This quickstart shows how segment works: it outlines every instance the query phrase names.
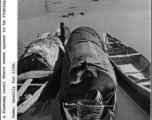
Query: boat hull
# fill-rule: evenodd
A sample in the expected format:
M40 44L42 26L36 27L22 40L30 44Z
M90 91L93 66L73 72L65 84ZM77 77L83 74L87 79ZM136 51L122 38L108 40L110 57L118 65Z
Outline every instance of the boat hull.
M40 96L44 95L44 92L48 89L49 85L53 83L54 81L53 77L58 76L60 77L61 71L61 67L62 59L64 54L64 50L61 42L58 37L54 36L50 33L48 33L43 35L37 40L33 41L26 49L25 51L20 58L18 62L18 79L17 77L18 83L18 94L17 98L18 106L17 111L18 115L25 113L40 97ZM60 79L56 79L56 88L58 88L59 87Z
M115 110L116 99L116 95L113 94L116 92L117 87L117 83L115 73L107 55L106 55L103 43L100 38L96 31L91 28L85 27L80 27L73 31L66 46L65 47L65 53L62 64L62 73L61 86L59 95L59 99L62 104L63 109L64 109L67 120L73 120L85 118L90 119L93 117L98 117L98 120L101 116L101 120L111 120L113 116L114 108ZM94 106L97 104L85 104L81 105L84 107L77 106L77 102L82 100L96 103L100 106ZM77 113L77 107L82 108L82 112L81 117ZM96 111L96 109L101 107L100 105L106 106L103 111L100 109ZM90 108L90 105L94 111L86 109L86 106ZM76 102L72 104L71 101L76 101Z
M148 100L150 100L150 96L151 90L150 91L151 81L151 75L150 77L151 72L150 68L151 64L148 59L147 59L142 55L135 50L129 46L125 44L113 37L106 33L103 33L103 37L105 44L105 48L108 56L111 62L118 74L122 76L123 80L130 84L135 90L145 98ZM149 83L146 83L147 82Z

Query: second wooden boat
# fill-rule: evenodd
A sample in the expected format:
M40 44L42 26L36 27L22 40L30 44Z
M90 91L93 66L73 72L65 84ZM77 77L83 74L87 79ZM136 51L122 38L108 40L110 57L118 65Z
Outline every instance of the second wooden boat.
M18 106L17 111L18 115L21 114L22 114L28 110L38 99L44 92L44 88L51 82L52 82L51 78L54 74L58 74L60 77L61 62L62 62L64 47L63 47L61 42L58 37L50 33L46 33L44 34L36 40L31 43L26 49L24 53L20 58L18 61L18 85L17 83L18 89L18 94L17 98Z
M146 58L140 53L135 50L129 46L123 43L122 42L106 33L103 33L103 39L105 43L105 48L110 59L112 63L118 72L124 79L126 81L131 85L144 97L149 100L150 100L151 86L151 73L150 68L151 64L149 60Z

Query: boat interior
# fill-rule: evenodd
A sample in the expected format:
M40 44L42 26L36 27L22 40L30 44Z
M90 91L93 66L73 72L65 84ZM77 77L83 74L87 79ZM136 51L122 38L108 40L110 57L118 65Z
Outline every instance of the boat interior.
M139 53L135 54L125 55L118 55L109 57L115 62L115 63L123 73L133 81L138 84L145 86L145 87L150 89L151 83L150 69L150 65L151 65L147 59Z
M19 96L21 96L19 100L18 101L18 105L19 105L28 99L28 97L33 96L34 93L41 88L41 86L45 84L47 81L47 79L42 79L44 80L38 79L34 79L36 78L32 79L28 79L22 83L18 83L17 88L18 92L18 96L20 92L18 91L21 91L22 95ZM26 91L23 90L24 88L25 90ZM25 88L26 86L26 90Z
M124 46L123 44L117 43L112 43L114 44L109 44L108 47L107 51L108 55L112 56L119 55L124 55L138 53L138 52L133 49L132 48L128 46Z
M149 89L150 89L151 85L151 72L150 68L151 64L147 59L135 50L133 49L129 46L122 43L118 40L117 39L110 36L106 36L108 37L108 42L106 44L107 53L114 62L125 75L129 78L136 83L141 85Z

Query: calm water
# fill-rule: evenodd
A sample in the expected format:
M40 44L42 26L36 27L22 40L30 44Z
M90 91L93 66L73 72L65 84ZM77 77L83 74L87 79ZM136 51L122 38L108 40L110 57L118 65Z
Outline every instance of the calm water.
M62 0L62 2L56 6L53 4L53 0L49 4L48 11L47 13L44 4L41 0L32 0L34 1L28 0L19 0L19 16L18 27L19 43L25 46L37 38L37 34L40 33L49 32L47 31L53 32L59 27L59 23L62 19L68 27L72 30L80 26L88 26L94 28L99 34L102 38L102 32L106 32L117 38L122 41L129 45L141 53L150 60L151 58L151 31L150 27L151 25L151 21L150 10L151 12L150 4L151 4L150 0L100 0L97 2L93 2L90 0ZM149 120L149 117L134 101L121 87L118 87L117 98L117 109L116 113L115 120L136 120L134 119L143 120ZM24 115L20 117L19 116L20 120L26 119L31 120L62 120L61 114L59 110L59 104L57 101L53 101L49 107L45 109L41 109L36 115L30 115L30 112L28 112ZM68 18L59 18L58 14L62 15L74 11L77 16ZM23 52L24 48L19 47L19 55ZM79 15L81 11L86 13L84 17ZM70 10L69 7L76 7ZM57 12L57 7L58 7L59 12Z
M73 18L72 20L65 21L68 25L70 24L73 28L76 26L89 26L97 30L100 35L102 36L101 32L107 32L124 42L131 46L143 54L149 59L150 59L151 39L151 31L150 27L151 25L150 20L151 22L150 15L150 0L145 1L141 0L133 0L129 1L123 0L104 0L100 2L94 2L93 4L89 5L88 4L88 8L84 8L85 4L86 3L82 4L81 10L87 12L85 18L81 17L77 19Z
M151 22L151 17L150 13L151 9L150 4L151 4L150 0L133 0L129 1L125 0L100 0L97 2L93 2L90 0L60 0L63 1L59 4L56 4L57 8L52 0L48 4L48 10L51 12L46 12L44 2L40 0L19 0L19 5L18 3L19 9L19 36L20 40L26 45L27 45L32 41L37 38L37 34L50 31L53 32L59 27L59 21L64 21L70 28L72 30L80 26L88 26L94 28L98 32L101 37L103 32L107 32L124 42L131 46L140 52L149 59L151 58L151 29L150 30ZM67 14L69 12L75 11L76 16L68 19L64 18L59 18L58 14L59 15ZM83 17L79 15L80 11L85 12L85 16ZM69 7L76 7L70 10Z

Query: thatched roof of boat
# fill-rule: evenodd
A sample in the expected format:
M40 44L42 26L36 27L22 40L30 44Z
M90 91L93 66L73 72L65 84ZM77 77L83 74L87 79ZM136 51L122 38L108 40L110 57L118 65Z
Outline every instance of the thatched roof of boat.
M44 67L45 68L54 69L54 67L56 63L60 56L59 57L59 52L62 51L63 53L64 49L64 48L59 38L56 36L50 33L44 33L46 34L42 34L42 36L37 39L39 40L36 40L31 43L27 46L25 51L22 56L21 56L19 60L20 64L18 65L21 65L17 67L21 68L20 67L25 67L23 66L29 67L33 65L31 64L34 64L38 66L39 66L39 62L42 62L40 63L44 65L40 67L40 68ZM30 68L33 69L38 69L36 68ZM40 59L38 59L36 58L40 57ZM25 72L28 70L23 70ZM34 61L33 63L31 62ZM23 63L24 61L24 65ZM36 59L38 60L35 60ZM21 69L20 70L22 71Z

